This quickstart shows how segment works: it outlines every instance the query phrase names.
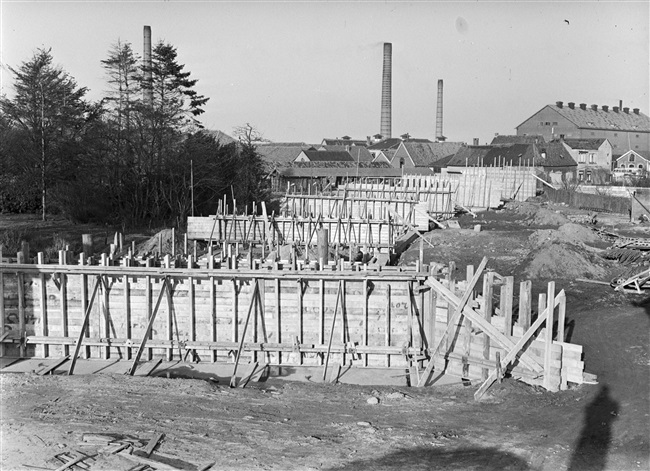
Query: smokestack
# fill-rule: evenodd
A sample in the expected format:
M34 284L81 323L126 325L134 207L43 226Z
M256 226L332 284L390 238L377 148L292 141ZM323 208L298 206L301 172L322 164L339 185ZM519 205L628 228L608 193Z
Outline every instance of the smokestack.
M144 68L143 72L144 78L144 83L143 98L145 103L149 106L153 105L152 73L152 54L151 31L151 26L144 26L144 43L143 62Z
M473 145L475 146L479 146L479 138L473 138Z
M380 134L386 139L391 137L392 109L391 110L392 70L392 43L384 43L383 67L382 82L381 111Z
M436 124L436 141L443 141L446 139L443 133L443 80L439 79L437 84L438 88L437 101Z

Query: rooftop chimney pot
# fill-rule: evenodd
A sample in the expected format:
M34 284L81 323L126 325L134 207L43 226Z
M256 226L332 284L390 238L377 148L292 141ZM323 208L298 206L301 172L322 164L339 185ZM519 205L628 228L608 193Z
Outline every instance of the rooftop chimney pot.
M608 112L609 108L609 106L607 105L603 105L602 108L603 111Z
M638 115L640 111L640 109L638 108L634 108L633 110L634 114L637 114Z
M579 104L580 109L585 110L586 110L587 104L585 103L580 103L580 106Z
M591 105L592 110L597 111L598 109L598 105L594 104Z
M557 101L556 104L557 107L559 108L563 108L563 102L561 101Z
M629 107L624 107L623 110L624 113L629 114L629 109L630 111Z
M618 106L614 106L613 109L614 112L618 113L620 109Z
M573 102L568 102L568 106L570 109L574 109L575 107L575 103Z

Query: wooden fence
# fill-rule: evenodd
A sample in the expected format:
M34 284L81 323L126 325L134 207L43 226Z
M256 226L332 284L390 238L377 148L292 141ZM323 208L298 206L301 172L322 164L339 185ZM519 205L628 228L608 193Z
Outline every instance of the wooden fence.
M466 281L454 281L452 268L446 276L439 273L356 270L320 271L277 269L234 270L230 269L137 267L0 263L0 313L3 356L71 357L123 359L132 362L131 374L140 360L160 358L232 362L234 382L238 364L263 362L268 364L323 367L323 377L330 373L327 364L395 368L407 371L411 384L427 385L434 369L485 382L483 390L508 371L521 380L553 390L583 381L582 346L564 342L565 292L555 293L554 283L549 283L534 312L530 281L522 282L516 298L513 277L503 277L493 272L482 273L486 260L475 270L468 266ZM482 291L476 286L482 275Z

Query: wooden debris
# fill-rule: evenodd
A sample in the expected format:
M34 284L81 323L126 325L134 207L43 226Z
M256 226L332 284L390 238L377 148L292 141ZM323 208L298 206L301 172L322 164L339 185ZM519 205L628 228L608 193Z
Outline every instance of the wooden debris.
M66 356L55 361L49 365L44 367L37 371L36 372L37 375L41 375L42 376L50 373L60 366L62 365L70 359L69 355Z
M147 457L149 457L159 442L164 436L164 434L162 433L157 433L148 443L144 449L143 452Z

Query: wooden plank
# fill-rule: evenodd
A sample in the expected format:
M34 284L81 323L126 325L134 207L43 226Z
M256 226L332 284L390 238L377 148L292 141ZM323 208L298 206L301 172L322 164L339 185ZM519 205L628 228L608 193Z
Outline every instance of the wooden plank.
M73 373L80 350L82 342L89 324L90 315L93 305L99 286L102 282L102 277L97 275L89 303L85 310L85 312L82 324L72 357L70 365L68 371L68 375L72 375Z
M66 356L57 360L56 360L49 365L37 371L37 374L42 376L50 373L60 366L62 365L70 359L70 355L66 355Z
M553 337L555 298L555 281L550 281L547 286L547 305L546 309L547 311L545 339L544 362L544 380L543 385L545 388L550 390L553 386L551 382L550 368L551 360L551 349L553 341Z
M501 293L500 306L501 314L504 318L504 333L506 337L511 337L512 335L513 300L514 292L514 276L504 276L504 284L501 289Z
M492 303L493 299L494 272L485 274L483 286L483 314L485 319L488 323L491 322L491 318L493 313L493 307ZM483 357L488 361L490 357L490 338L486 331L483 335ZM483 379L487 379L489 373L487 369L482 369L482 375Z
M502 371L507 371L508 365L514 360L520 356L521 349L525 346L541 326L547 319L548 309L544 309L538 316L536 320L533 324L508 352L506 356L501 361L501 365ZM476 401L481 397L496 379L496 369L484 382L475 393L474 397ZM559 303L562 295L564 295L564 290L562 290L555 299L555 303Z
M448 335L450 334L461 315L465 306L472 294L474 288L487 264L488 259L484 256L474 276L468 285L465 292L461 298L455 305L453 314L449 320L446 330L443 333L431 355L428 365L420 379L418 387L424 386L429 379L433 371L435 359L438 354L443 343ZM447 298L451 303L458 299L453 294L437 280L429 277L426 281L427 284Z
M236 356L235 362L232 375L231 374L230 387L232 388L236 387L236 374L239 363L240 360L246 333L253 309L255 309L255 317L257 314L258 304L261 302L259 298L259 286L258 281L256 278L254 281L254 287L248 311Z
M26 355L26 346L23 340L26 335L25 303L24 276L22 273L17 273L18 308L19 328L18 328L20 335L21 341L19 345L19 356L23 359ZM66 350L66 354L68 353Z
M520 282L519 308L518 315L518 324L523 328L524 332L530 327L531 319L532 284L530 280Z
M217 309L216 294L215 281L214 277L209 278L210 286L209 284L210 304L210 316L211 338L213 342L216 342L218 338L217 324ZM211 361L216 363L217 359L217 352L212 350L211 355Z
M324 362L323 375L322 379L325 381L326 377L329 360L332 344L337 313L338 311L339 301L341 297L342 281L339 281L338 290L337 290L335 306L334 312L332 317L332 321L329 338L327 351ZM344 328L341 329L344 331Z
M385 346L389 348L391 341L391 285L387 283L386 288L386 305L385 328ZM390 367L391 358L389 353L386 357L386 367Z
M168 278L165 277L157 300L156 305L150 318L149 319L146 330L130 369L128 370L127 375L133 376L136 370L146 344L152 332L152 328L161 302L164 295L166 291L169 292L168 282Z
M145 447L142 451L146 457L149 457L159 442L164 436L164 434L162 433L156 433L149 441Z

